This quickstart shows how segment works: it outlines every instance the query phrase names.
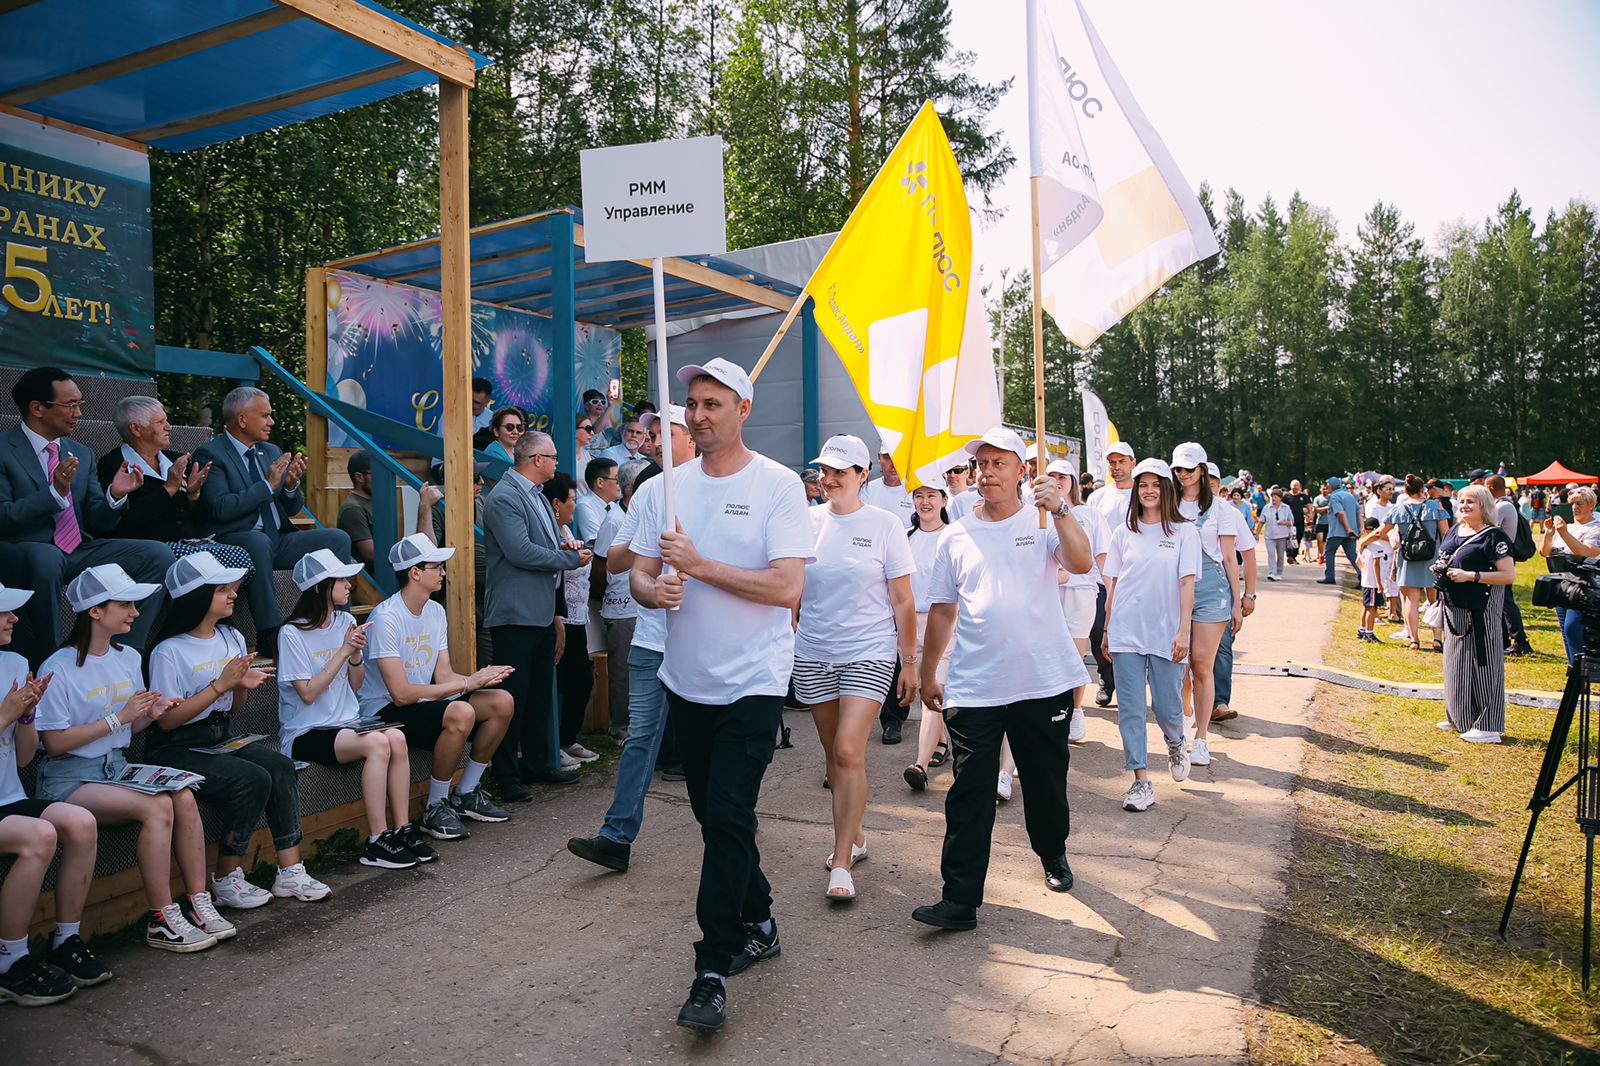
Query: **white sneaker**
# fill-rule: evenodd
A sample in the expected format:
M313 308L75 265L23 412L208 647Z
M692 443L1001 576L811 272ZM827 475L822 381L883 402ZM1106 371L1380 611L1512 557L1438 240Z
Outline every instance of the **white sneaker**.
M331 888L308 874L303 862L289 867L279 869L272 888L272 895L283 898L295 898L302 901L311 902L320 901L332 895Z
M1082 708L1076 708L1072 711L1069 726L1069 743L1082 743L1086 738L1086 726L1085 713Z
M1409 642L1412 638L1408 630L1403 628L1390 634L1389 640L1400 641L1404 641Z
M214 947L218 942L217 937L193 926L184 916L178 903L167 904L160 912L152 912L147 928L146 945L153 948L182 953L194 952Z
M183 898L180 904L184 918L192 925L204 933L214 937L219 941L234 937L238 931L230 921L220 916L209 892L200 892Z
M246 879L241 868L236 868L220 879L213 876L211 882L212 888L211 895L217 905L234 909L246 910L258 908L272 902L273 897L271 893L252 884Z
M582 761L570 755L565 750L559 751L559 761L560 769L564 771L570 771L578 769L583 765Z
M1123 809L1128 811L1139 812L1145 811L1155 804L1155 797L1152 784L1146 780L1135 780L1123 799Z
M1435 724L1436 729L1448 732L1453 732L1455 728L1451 722L1447 720L1441 720Z
M1503 741L1500 733L1474 728L1460 734L1460 739L1469 743L1484 744L1499 744Z
M1168 751L1169 772L1175 782L1184 782L1190 776L1190 755L1185 751L1183 742L1168 742Z
M598 754L578 743L574 743L562 749L563 753L583 764L599 760Z
M1208 741L1204 739L1198 739L1193 742L1192 750L1189 754L1189 762L1191 766L1209 766L1211 762Z
M1008 772L1000 771L997 783L997 797L999 801L1004 802L1011 800L1013 790L1013 776Z

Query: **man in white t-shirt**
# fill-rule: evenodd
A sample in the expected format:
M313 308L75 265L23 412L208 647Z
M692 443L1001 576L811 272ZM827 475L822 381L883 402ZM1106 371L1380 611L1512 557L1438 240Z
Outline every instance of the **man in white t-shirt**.
M1052 516L1047 529L1039 529L1039 510L1023 504L1018 490L1024 477L1025 448L1017 433L999 426L966 447L976 457L981 506L941 535L929 584L930 605L921 661L923 700L927 712L942 714L954 754L955 779L946 801L946 831L942 855L943 894L939 903L914 910L916 921L946 929L974 929L987 872L995 813L994 788L1003 740L1009 739L1022 784L1029 841L1043 865L1045 885L1063 893L1074 883L1065 852L1070 817L1065 785L1069 762L1069 721L1075 690L1089 680L1071 639L1056 590L1058 568L1081 575L1095 566L1089 539L1049 475L1032 480L1033 501ZM936 671L953 631L956 644L946 683L940 683Z
M878 458L882 476L868 482L861 495L864 502L891 512L899 518L904 529L909 530L915 513L913 500L909 488L903 481L891 455L880 450Z
M1109 530L1125 524L1133 487L1132 469L1136 464L1134 449L1123 440L1108 445L1104 458L1108 473L1106 482L1090 494L1086 503L1105 516ZM1094 657L1101 683L1095 696L1095 704L1100 707L1109 706L1115 695L1115 679L1112 661L1105 653L1103 636L1106 617L1106 594L1103 578L1097 598L1096 617L1090 638L1091 653Z
M467 677L455 673L449 659L446 613L431 597L443 587L445 563L456 549L435 546L427 535L415 532L393 545L387 556L400 584L400 590L374 608L368 619L365 659L369 660L358 696L362 715L404 725L408 745L434 750L428 798L419 827L440 841L470 837L460 818L484 822L505 822L511 817L480 788L482 776L511 723L515 705L509 692L494 688L514 671L508 666L486 666ZM450 783L470 737L473 749L454 796Z
M647 484L634 500L632 592L640 606L667 609L666 646L660 676L680 739L689 795L705 843L697 902L702 939L695 945L696 977L677 1023L703 1031L719 1030L725 1021L725 978L779 952L769 884L760 867L755 812L762 778L774 748L793 664L792 610L801 593L814 539L803 488L797 474L745 447L741 429L751 410L753 387L743 368L720 358L678 370L678 379L689 387L685 419L702 456L672 472L677 528L669 532L660 477Z

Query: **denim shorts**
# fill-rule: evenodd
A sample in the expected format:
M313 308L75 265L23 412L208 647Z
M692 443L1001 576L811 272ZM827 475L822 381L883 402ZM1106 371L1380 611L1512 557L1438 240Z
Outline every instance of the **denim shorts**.
M107 782L119 776L127 766L124 748L114 748L102 756L88 757L67 754L46 759L40 769L37 788L39 798L59 802L66 801L82 784Z
M1228 621L1232 614L1232 597L1223 565L1202 551L1200 571L1195 581L1193 610L1191 616L1191 621L1211 623Z

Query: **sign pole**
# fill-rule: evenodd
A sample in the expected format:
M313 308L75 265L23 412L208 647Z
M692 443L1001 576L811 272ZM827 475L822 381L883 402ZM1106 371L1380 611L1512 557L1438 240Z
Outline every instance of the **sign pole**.
M662 428L661 466L663 474L663 496L665 508L665 532L672 532L676 527L674 495L669 372L666 339L666 321L662 256L652 257L652 272L654 295L656 365L658 390L658 423Z

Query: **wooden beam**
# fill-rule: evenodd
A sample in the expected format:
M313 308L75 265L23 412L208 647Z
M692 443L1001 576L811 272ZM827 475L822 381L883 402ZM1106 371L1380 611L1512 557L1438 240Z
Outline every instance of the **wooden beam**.
M354 0L274 0L279 4L317 22L417 67L428 70L447 81L469 89L475 84L476 65L467 50L443 43Z
M698 283L721 292L740 297L750 302L787 312L797 299L803 299L804 295L790 297L767 287L724 274L712 268L681 258L663 258L663 273ZM583 245L583 227L575 224L575 244ZM647 259L628 260L647 269L651 268L651 261Z
M228 42L256 34L292 21L299 17L296 12L282 7L273 8L152 47L61 75L14 89L0 96L0 101L19 105L46 98L142 70Z
M439 244L439 237L435 236L330 261L324 265L330 268L343 268L402 252L415 250ZM473 237L489 234L530 224L555 214L572 214L571 208L557 208L480 225L471 231Z
M418 69L414 64L397 62L363 72L342 77L275 96L156 126L122 133L129 139L147 142L156 141L234 122L362 88L411 73Z
M314 392L327 393L327 272L321 267L310 267L306 273L306 369L305 382ZM329 437L326 419L308 412L305 426L307 450L309 454L307 473L309 490L306 496L313 511L325 525L334 524L328 520L337 516L337 494L331 490L328 447Z
M93 139L133 151L148 155L149 149L147 145L122 137L0 103L0 113Z
M439 83L440 144L440 212L443 420L439 433L443 439L446 498L446 543L457 550L450 563L447 599L452 666L464 675L476 669L475 545L472 483L474 474L471 434L471 314L468 89L462 85L442 79Z

